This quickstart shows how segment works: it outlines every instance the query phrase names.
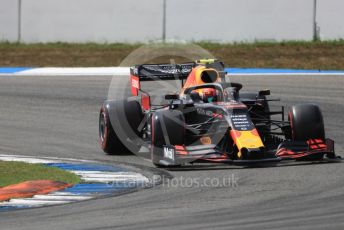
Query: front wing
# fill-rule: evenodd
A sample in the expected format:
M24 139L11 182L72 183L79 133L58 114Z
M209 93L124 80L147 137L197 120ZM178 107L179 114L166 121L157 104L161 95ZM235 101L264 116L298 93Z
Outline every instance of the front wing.
M341 158L335 155L334 141L331 139L311 139L307 141L285 141L280 144L277 150L276 155L282 159L291 160L321 160L325 156L330 159L337 159Z
M160 161L159 164L167 166L178 165L182 165L188 163L202 163L206 162L211 163L221 163L239 165L247 165L252 164L267 163L278 162L282 160L281 158L274 156L268 156L270 157L264 156L256 159L244 160L235 160L231 159L227 153L224 153L217 149L215 145L209 144L211 145L204 145L186 146L188 147L182 146L163 146L163 157Z
M166 166L181 165L188 163L206 162L217 163L222 163L238 165L247 165L254 164L278 162L282 160L306 160L310 161L317 160L323 160L325 156L329 159L339 159L341 158L335 155L334 145L334 141L330 139L314 139L306 141L285 141L281 143L277 149L271 151L267 154L262 153L261 157L253 159L237 160L231 159L227 153L224 153L217 149L215 144L206 145L184 146L174 145L176 146L167 145L163 147L163 152L162 157L158 163Z

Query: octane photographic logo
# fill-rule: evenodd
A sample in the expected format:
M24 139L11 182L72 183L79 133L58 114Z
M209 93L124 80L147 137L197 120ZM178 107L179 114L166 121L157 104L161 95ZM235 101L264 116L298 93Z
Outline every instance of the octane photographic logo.
M170 101L165 98L166 94L174 95L179 94L182 88L182 83L178 78L178 73L175 74L175 80L153 80L142 82L138 82L138 80L130 81L129 73L119 75L114 75L111 82L108 93L108 101L115 101L120 102L123 108L116 112L109 112L110 116L110 121L115 132L118 137L127 149L139 156L151 160L152 158L152 152L150 144L151 137L154 131L151 125L151 119L159 119L161 130L161 135L164 140L165 145L156 146L154 150L159 152L163 158L171 161L175 161L175 149L166 147L166 145L171 146L174 144L175 135L170 135L168 125L165 124L166 120L164 117L173 121L173 123L187 129L189 133L199 134L199 128L196 124L191 128L186 125L184 121L171 113L163 113L163 115L158 117L154 111L158 110L167 109ZM144 45L130 53L121 63L120 67L129 67L142 64L159 64L163 63L174 64L178 64L190 62L201 59L214 59L214 56L206 50L197 45L184 42L172 43L165 43L161 42ZM127 101L137 101L141 103L141 99L142 93L150 96L150 105L153 110L152 113L137 114L141 112L127 114L124 104ZM209 143L216 144L221 140L217 138L210 140L210 136L206 133L202 133L202 135L197 141L204 145ZM132 86L140 87L139 95L136 97L131 96ZM194 112L195 108L183 109L183 117L187 116L187 113ZM201 113L206 113L206 111L195 111ZM134 116L140 117L138 122ZM213 116L208 118L213 121ZM209 131L212 125L208 126ZM135 127L133 130L133 123Z

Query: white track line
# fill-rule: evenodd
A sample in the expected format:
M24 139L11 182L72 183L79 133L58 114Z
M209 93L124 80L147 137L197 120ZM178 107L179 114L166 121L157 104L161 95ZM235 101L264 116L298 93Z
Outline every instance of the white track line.
M76 170L71 170L69 171L77 174L102 174L106 175L106 174L110 175L114 174L115 175L131 175L135 174L137 175L141 175L141 174L133 172L123 172L125 171L120 172L104 171L94 171L88 170L90 171Z
M124 175L118 174L120 175L112 174L95 174L90 173L86 174L76 174L82 177L83 178L115 178L113 179L120 178L126 178L130 179L135 178L140 178L143 176L139 175Z
M72 201L58 200L60 201L44 200L37 200L30 198L26 198L28 199L13 199L8 202L1 203L0 205L3 206L10 206L8 205L15 206L31 206L29 207L35 206L52 205L69 203Z
M70 162L77 163L97 163L96 161L80 159L68 158L49 157L28 156L17 155L7 154L0 154L0 157L9 157L15 159L21 158L24 159L23 161L28 158L32 158L42 160L52 161L48 163L72 163Z
M298 73L294 72L296 73L228 73L229 76L331 76L344 76L344 73Z
M79 196L79 194L77 194L69 192L55 192L48 194L50 195L65 196Z
M86 196L88 195L83 196L70 193L64 193L66 194L60 193L50 193L52 194L42 195L36 195L31 198L18 198L12 199L9 201L0 203L0 207L9 206L15 207L22 206L33 207L50 205L63 204L73 202L88 200L93 198L93 196Z
M64 67L60 68L36 68L28 70L26 70L14 73L13 75L18 76L74 76L72 75L79 76L104 76L125 75L129 75L130 71L128 67L103 67L99 68L95 67L77 68L67 68Z
M54 160L41 159L25 157L6 156L1 156L0 154L0 160L5 161L14 161L19 162L34 163L32 164L37 163L45 164L52 163L61 163Z
M32 198L34 199L43 200L51 200L70 201L76 201L87 200L92 198L92 196L83 196L71 195L73 196L59 195L49 194L47 195L36 195Z
M116 183L124 183L126 182L136 184L142 183L146 183L147 181L145 179L141 179L135 178L136 179L120 178L113 179L109 178L84 178L82 179L86 182L95 182L106 183L110 183L110 182L115 184Z
M76 174L81 177L82 180L86 182L99 182L103 183L114 182L112 183L121 182L132 182L143 183L147 183L149 182L148 178L142 175L142 174L131 172L111 172L91 171L80 171L66 170Z

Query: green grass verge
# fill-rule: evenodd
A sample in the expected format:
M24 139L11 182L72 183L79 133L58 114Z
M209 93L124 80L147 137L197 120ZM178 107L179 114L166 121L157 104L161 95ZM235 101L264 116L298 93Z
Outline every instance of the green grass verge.
M344 69L344 40L339 40L335 41L318 41L314 42L296 41L292 41L275 43L271 42L241 43L223 44L207 42L194 43L207 50L217 58L225 62L227 66L234 67L259 68L284 68L307 69ZM61 66L68 67L96 67L117 66L133 51L144 44L124 44L120 43L110 44L104 44L88 43L84 44L68 43L49 43L25 44L4 42L0 44L0 66L16 66L45 67L50 66L57 67ZM154 62L169 62L171 57L165 56L154 59ZM177 57L172 57L177 62L184 61Z
M72 184L76 184L80 182L79 176L61 169L53 167L49 167L41 164L32 164L20 162L0 161L0 188L8 185L15 184L26 181L31 180L47 180L58 181Z

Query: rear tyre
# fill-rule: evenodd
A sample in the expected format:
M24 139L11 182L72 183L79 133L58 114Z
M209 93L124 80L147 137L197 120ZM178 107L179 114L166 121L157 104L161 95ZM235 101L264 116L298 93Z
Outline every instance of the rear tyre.
M99 140L100 146L105 153L109 154L113 154L116 150L116 145L118 150L122 148L123 148L122 143L119 143L119 140L115 133L113 129L109 118L109 114L107 110L103 105L100 110L99 119Z
M143 118L143 115L140 104L136 101L129 101L125 100L123 101L106 101L101 108L99 118L99 139L100 145L104 152L108 154L120 154L137 153L141 146L134 143L134 140L142 136L142 134L138 129L139 126Z
M184 145L185 125L184 114L180 111L174 110L164 110L155 112L152 116L151 124L152 130L152 135L151 156L153 164L159 167L167 167L164 165L159 163L163 156L163 149L164 145Z
M306 141L310 139L325 139L325 134L323 118L321 111L319 107L313 104L301 104L292 106L290 110L288 115L291 126L291 136L294 141Z

